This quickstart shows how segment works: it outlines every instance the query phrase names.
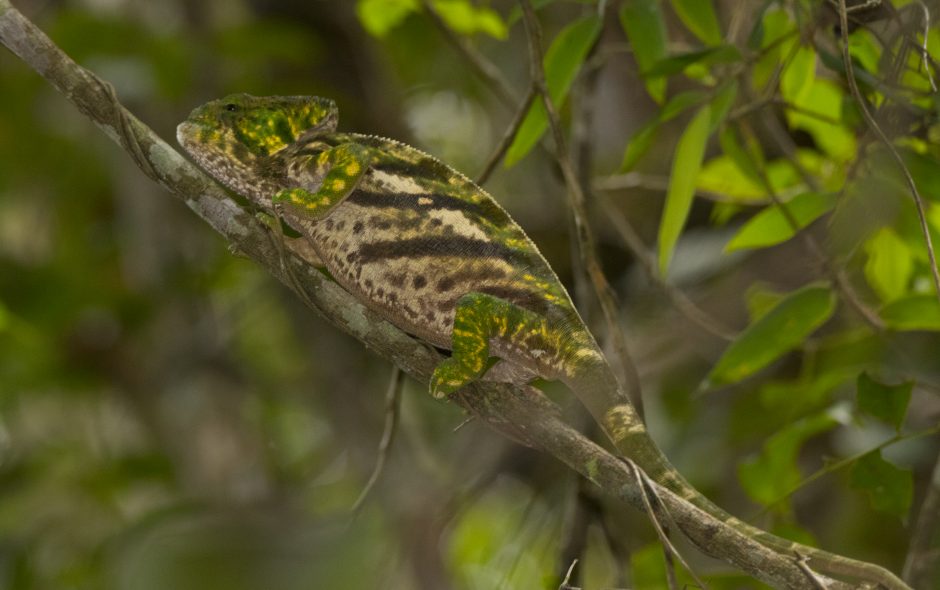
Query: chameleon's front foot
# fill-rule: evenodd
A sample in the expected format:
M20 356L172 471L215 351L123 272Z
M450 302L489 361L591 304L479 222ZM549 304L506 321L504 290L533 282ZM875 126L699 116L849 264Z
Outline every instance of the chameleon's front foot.
M475 378L475 375L469 374L454 357L441 362L435 369L430 380L430 392L433 397L437 399L442 399L451 394L467 384Z

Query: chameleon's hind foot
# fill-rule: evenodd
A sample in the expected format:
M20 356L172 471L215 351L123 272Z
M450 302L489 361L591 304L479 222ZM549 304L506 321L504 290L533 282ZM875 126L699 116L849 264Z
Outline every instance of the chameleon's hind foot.
M431 378L430 385L430 391L432 396L437 399L442 399L451 394L472 381L476 376L469 373L461 364L458 360L452 357L440 363L436 368Z

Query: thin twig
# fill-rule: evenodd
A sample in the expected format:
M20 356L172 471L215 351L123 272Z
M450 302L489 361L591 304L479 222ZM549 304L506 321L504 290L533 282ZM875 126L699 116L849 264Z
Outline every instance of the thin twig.
M559 587L559 590L573 590L569 584L574 570L579 561L578 559L574 559L568 568L566 574Z
M401 395L404 374L397 365L393 367L385 397L385 420L382 438L378 446L376 462L369 479L350 511L353 513L353 517L357 516L367 497L377 482L383 471L396 432L399 419Z
M840 470L856 462L866 455L886 448L897 443L935 435L940 433L940 425L934 427L906 434L897 434L873 447L836 461L827 464L810 475L804 478L800 482L785 493L767 504L749 520L753 521L766 513L772 508L790 498L800 490L824 476Z
M504 134L499 143L490 156L483 169L476 180L476 184L480 186L486 183L492 173L503 158L516 136L532 103L537 95L536 89L531 85L525 98L517 110L511 123Z
M902 572L902 578L913 587L927 587L931 579L936 580L940 575L940 515L940 453L937 459L911 535L910 543Z
M882 333L886 327L880 317L863 303L855 292L841 268L837 267L825 253L822 247L810 233L801 231L801 226L787 205L777 193L770 180L766 170L749 151L745 150L745 154L754 168L758 170L761 182L774 205L779 209L785 221L795 233L801 235L805 245L810 252L829 274L836 288L846 303L874 330Z
M659 288L667 297L675 308L690 321L708 333L727 341L734 340L737 334L712 317L698 306L679 289L669 283L657 272L654 256L647 250L640 237L624 214L614 206L610 199L602 195L598 200L606 215L651 282Z
M431 21L449 43L461 54L471 67L506 108L513 110L518 103L516 93L497 67L463 38L455 34L434 7L429 0L420 0L423 8Z
M573 216L575 221L577 238L582 260L590 278L607 324L610 337L617 355L628 394L639 415L643 416L643 406L638 373L627 346L620 324L615 294L605 276L597 258L594 235L588 223L583 189L575 173L567 148L559 117L547 89L543 67L541 29L530 0L520 0L529 46L529 58L532 81L541 96L555 144L555 156L566 182Z
M593 189L601 191L614 191L638 188L653 191L667 192L669 184L669 177L649 174L637 171L632 171L624 174L616 174L595 178L592 182ZM764 205L767 201L749 201L743 204L740 199L719 193L697 188L695 192L695 197L718 203L728 203L738 205Z
M639 487L642 491L642 498L648 517L654 528L667 555L667 564L670 560L670 555L676 558L702 590L706 590L707 586L701 581L670 540L667 531L661 522L654 506L654 502L662 508L668 517L670 515L663 505L657 491L657 487L636 463L629 459L623 459L624 463L629 467ZM670 578L675 582L673 572Z
M847 10L845 0L838 0L842 42L842 55L846 72L846 76L850 91L866 123L888 150L900 168L914 201L916 208L921 230L923 234L937 298L940 302L940 274L930 232L924 204L914 180L902 157L869 111L868 106L858 87L854 71L854 66L849 50Z
M796 561L797 565L806 575L816 590L828 590L826 585L812 569L808 565L809 560L806 556L796 552Z

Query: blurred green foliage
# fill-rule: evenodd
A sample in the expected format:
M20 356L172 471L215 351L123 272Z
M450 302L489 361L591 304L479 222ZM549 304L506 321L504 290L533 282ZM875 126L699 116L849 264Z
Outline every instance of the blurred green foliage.
M578 486L562 466L469 425L451 405L432 402L417 383L405 387L400 429L378 486L355 519L348 511L370 475L381 433L388 368L311 314L260 270L229 252L206 227L133 168L130 160L11 54L0 51L0 418L0 589L287 588L555 588L570 564L560 560L572 534ZM647 245L651 277L605 218L596 216L602 262L619 293L628 337L642 374L651 430L681 470L720 504L776 533L899 569L940 447L940 311L921 222L901 169L867 125L846 84L834 14L824 1L543 0L534 2L544 29L546 77L586 180L609 199ZM193 106L231 92L326 95L339 101L343 129L391 134L437 154L472 175L478 172L513 117L428 19L420 0L301 1L15 0L15 4L79 62L113 83L121 99L167 139ZM933 244L940 242L940 31L933 22L925 35L912 3L896 2L898 18L857 23L848 39L863 98L901 155L923 199ZM593 321L594 302L578 288L563 187L545 149L551 147L544 110L535 100L489 188L531 234ZM588 492L578 585L600 587L665 588L662 552L642 516ZM499 66L519 97L525 95L529 65L518 5L510 1L431 0L453 35ZM657 289L660 280L682 290L732 333L730 340L702 329ZM688 555L712 588L761 587L720 564ZM555 385L545 389L574 415L577 406Z

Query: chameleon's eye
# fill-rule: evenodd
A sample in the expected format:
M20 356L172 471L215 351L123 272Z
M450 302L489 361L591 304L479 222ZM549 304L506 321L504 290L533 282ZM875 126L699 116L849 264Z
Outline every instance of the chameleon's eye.
M238 108L236 104L232 103L229 103L224 106L225 110L231 112L235 112Z

